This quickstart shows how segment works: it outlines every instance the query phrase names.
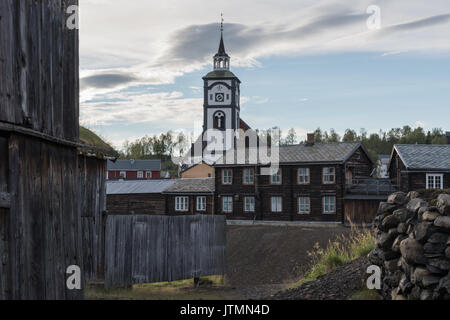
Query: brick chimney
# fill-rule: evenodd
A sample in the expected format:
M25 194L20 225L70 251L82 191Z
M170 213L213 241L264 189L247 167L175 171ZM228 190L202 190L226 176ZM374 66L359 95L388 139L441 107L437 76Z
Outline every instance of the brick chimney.
M449 144L450 146L450 131L448 132L446 132L447 144Z
M307 136L307 140L306 145L309 146L313 146L315 142L315 134L313 133L308 133Z

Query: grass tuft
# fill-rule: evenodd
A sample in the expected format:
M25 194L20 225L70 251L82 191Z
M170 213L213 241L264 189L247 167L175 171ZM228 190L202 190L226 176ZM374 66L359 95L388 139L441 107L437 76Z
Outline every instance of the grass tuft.
M311 266L304 276L298 281L290 285L289 288L294 288L298 287L304 283L315 280L321 276L326 274L337 267L345 263L366 255L375 247L376 238L374 232L364 227L362 228L358 228L351 224L351 232L348 236L343 235L338 237L334 240L329 242L326 248L321 248L318 243L315 244L312 250L307 253L311 259Z

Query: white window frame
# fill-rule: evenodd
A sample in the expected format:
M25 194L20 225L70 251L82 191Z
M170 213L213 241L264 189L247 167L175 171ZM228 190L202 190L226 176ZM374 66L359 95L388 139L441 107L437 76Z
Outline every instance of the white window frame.
M248 197L244 197L244 212L255 212L255 197L253 196L246 196Z
M142 171L138 171L137 174L137 178L139 179L143 179L144 177L144 172Z
M233 170L231 169L222 169L222 184L225 185L232 185L233 177ZM230 175L225 175L225 172L230 173Z
M323 196L322 201L323 214L336 214L336 196ZM326 200L333 199L333 202L330 202Z
M271 197L271 212L275 213L279 213L283 212L283 197L279 196L275 196ZM274 201L275 200L277 201Z
M151 179L152 177L152 171L146 171L145 175L146 177L146 179Z
M119 173L119 177L125 179L126 179L127 176L126 171L120 171Z
M310 214L311 212L310 197L304 196L299 196L297 199L297 213L300 214Z
M431 174L426 174L426 189L443 189L443 181L444 175L442 174L433 174L429 173ZM437 188L436 178L439 178L440 182L439 186ZM432 182L433 185L431 187L430 183L430 179L431 177L433 181Z
M180 212L188 212L189 210L189 197L185 196L179 196L175 197L175 211Z
M232 213L233 211L233 197L231 196L223 196L222 199L222 212L227 213ZM230 203L229 201L225 202L225 200L230 200L231 199ZM229 206L231 207L228 207Z
M253 168L247 168L243 169L243 184L246 185L253 185L255 180L255 172Z
M282 170L280 167L277 172L274 174L270 176L270 183L276 185L281 185L282 183ZM278 179L273 179L276 177Z
M322 174L323 178L323 184L335 184L336 182L336 168L334 167L324 167L323 170ZM329 171L330 171L331 168L333 171L332 175ZM331 182L330 177L333 177L333 179Z
M297 183L301 185L305 185L310 183L310 168L298 168L297 171ZM302 177L304 181L300 181L300 177ZM303 171L303 174L300 173Z
M196 210L199 211L206 211L206 196L197 196L196 201Z

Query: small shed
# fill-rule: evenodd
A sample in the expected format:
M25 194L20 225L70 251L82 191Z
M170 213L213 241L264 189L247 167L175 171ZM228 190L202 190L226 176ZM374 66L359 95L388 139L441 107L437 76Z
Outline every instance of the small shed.
M107 213L115 215L120 214L124 215L133 214L166 215L166 198L162 191L164 191L175 183L175 180L163 179L157 180L131 180L107 181Z

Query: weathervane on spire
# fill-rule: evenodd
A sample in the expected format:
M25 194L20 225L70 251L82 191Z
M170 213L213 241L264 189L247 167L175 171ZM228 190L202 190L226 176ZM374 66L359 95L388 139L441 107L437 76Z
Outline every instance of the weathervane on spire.
M221 33L223 33L223 24L224 22L223 13L221 13Z

